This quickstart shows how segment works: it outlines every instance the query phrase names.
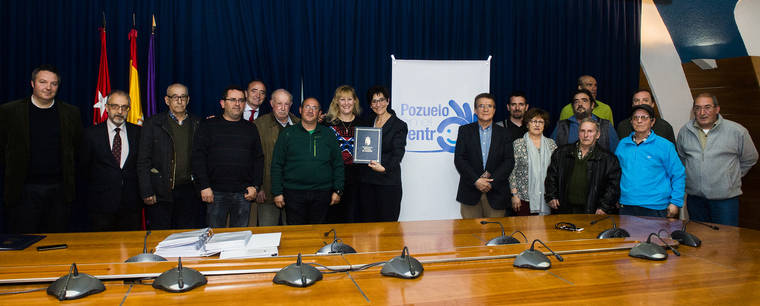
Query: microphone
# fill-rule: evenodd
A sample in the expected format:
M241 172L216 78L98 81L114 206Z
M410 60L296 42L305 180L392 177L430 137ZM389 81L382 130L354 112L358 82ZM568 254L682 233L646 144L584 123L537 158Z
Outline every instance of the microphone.
M103 283L98 279L88 274L83 273L79 273L76 264L72 263L68 274L60 277L47 288L47 294L54 296L60 301L78 299L93 294L101 292L105 290Z
M648 237L646 242L639 243L630 250L629 256L644 259L650 260L661 261L667 259L668 255L666 249L659 245L652 243L651 240L652 236L656 237L669 249L677 256L680 256L680 252L676 251L671 245L667 244L661 237L660 238L659 233L651 233Z
M413 279L418 277L424 272L424 268L418 260L410 255L407 245L403 247L401 255L393 258L384 264L383 268L381 270L381 275L407 279Z
M333 239L332 243L328 244L327 243L316 252L316 254L338 254L340 253L345 254L356 253L356 250L352 247L348 245L343 243L342 240L337 237L337 233L334 228L329 231L324 233L324 237L328 237L331 232L333 233Z
M527 244L528 240L524 233L517 231L513 232L510 236L506 236L504 227L501 222L485 221L480 221L481 225L490 224L498 224L501 228L501 236L493 238L486 243L487 246L514 244L520 243L520 241L513 237L514 234L519 233L525 238Z
M708 227L714 230L718 230L720 229L716 226L693 220L688 220L683 222L683 226L681 230L673 231L670 235L672 239L677 240L681 244L693 247L699 247L702 241L695 235L688 232L686 232L686 227L689 222L697 223Z
M129 263L130 262L160 262L167 261L167 259L161 256L152 253L148 253L147 248L147 239L151 232L150 230L147 230L144 239L144 244L142 253L129 258L125 262Z
M548 270L551 266L551 262L547 256L534 248L536 242L540 243L550 251L556 258L556 259L561 262L565 260L558 254L549 248L545 243L538 239L535 239L532 243L530 249L524 251L519 254L516 258L512 266L523 268L535 269L540 270Z
M207 280L205 276L195 269L182 267L181 256L178 260L178 264L176 268L173 268L164 272L156 278L152 285L154 288L164 290L173 293L178 293L185 292L206 284Z
M322 279L323 277L321 272L310 264L302 262L301 252L300 254L299 252L296 263L289 265L278 271L272 281L277 284L283 284L295 287L307 287Z
M630 234L625 229L619 228L616 225L613 217L612 219L612 228L603 231L599 233L597 237L598 239L615 238L619 238L630 237ZM601 221L608 219L612 217L612 214L607 216L593 221L589 224L593 225Z

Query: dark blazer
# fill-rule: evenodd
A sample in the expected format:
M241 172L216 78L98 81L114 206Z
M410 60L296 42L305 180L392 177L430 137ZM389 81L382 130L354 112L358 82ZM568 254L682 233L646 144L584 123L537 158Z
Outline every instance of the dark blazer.
M88 209L93 212L110 213L117 212L120 207L136 210L142 208L142 202L138 196L138 191L136 167L136 163L139 147L140 127L126 122L129 151L124 167L120 168L112 154L106 121L102 123L88 128L84 132L80 157L83 179L86 183L86 193L85 197Z
M493 180L491 183L492 189L486 194L490 205L493 209L505 209L510 197L508 178L514 166L514 160L512 144L510 140L511 136L507 129L496 124L492 124L491 142L487 161L485 167L483 166L478 121L459 127L454 158L455 167L460 174L460 178L456 200L464 205L476 205L482 194L474 185L475 181L486 171L490 173Z
M172 120L168 112L165 112L154 115L146 120L141 130L140 135L139 151L136 165L139 184L140 198L146 198L155 194L157 201L174 201L171 192L175 177L173 172L175 160L174 147L174 143L169 131L169 120ZM194 135L199 126L200 119L197 117L188 113L188 116L182 124L191 124L191 135ZM191 159L189 157L187 167L191 168ZM190 147L192 148L192 142L195 137L191 137ZM151 173L151 169L157 170L157 172Z
M29 106L32 97L6 103L0 106L0 161L5 166L4 181L4 197L6 206L20 203L24 183L27 177L30 155L30 147ZM61 156L63 195L65 202L70 202L74 200L75 192L75 161L82 133L82 128L79 109L72 105L56 101L59 112L61 125Z
M396 116L392 115L386 122L382 128L382 132L381 165L387 170L383 173L377 172L366 166L360 167L361 183L381 185L401 185L401 173L400 164L405 153L406 141L408 130L407 124ZM371 126L374 121L374 119L368 122Z

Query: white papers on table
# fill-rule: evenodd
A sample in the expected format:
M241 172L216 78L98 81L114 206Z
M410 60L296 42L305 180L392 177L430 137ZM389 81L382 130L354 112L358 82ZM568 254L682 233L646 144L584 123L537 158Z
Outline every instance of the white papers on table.
M220 233L215 234L207 241L206 246L206 251L210 253L216 253L220 252L224 250L232 250L245 249L252 237L252 233L249 229L249 231L244 231Z
M272 233L256 234L252 235L245 248L222 250L220 255L220 259L241 258L269 257L278 255L278 249L281 237L281 232L276 233Z
M210 228L205 228L203 229L195 230L186 232L176 233L171 234L157 245L156 249L177 246L183 246L196 243L200 241L207 239L210 234Z

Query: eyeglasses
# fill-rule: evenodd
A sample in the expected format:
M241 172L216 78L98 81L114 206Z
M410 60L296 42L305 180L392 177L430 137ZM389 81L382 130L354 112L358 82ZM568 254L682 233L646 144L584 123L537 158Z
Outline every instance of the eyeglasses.
M703 110L708 112L714 109L715 107L712 105L706 105L701 107L699 106L694 106L694 111L696 112L700 112Z
M110 108L114 110L118 110L125 111L129 110L130 106L131 105L120 105L109 103L105 104Z
M236 99L234 98L228 98L224 99L224 100L234 103L244 103L246 100L243 98Z
M532 120L528 122L531 124L536 125L543 125L546 123L542 120Z
M631 119L636 120L649 120L650 118L651 117L647 115L643 115L637 116L639 115L635 115L631 117L633 118Z
M376 104L383 103L389 101L385 98L381 98L377 99L373 99L371 102L371 104Z
M171 102L176 102L180 100L183 102L187 102L189 98L189 96L187 95L174 95L170 96L167 96Z
M304 110L307 110L316 111L320 110L320 107L318 106L304 105L306 106L302 106Z

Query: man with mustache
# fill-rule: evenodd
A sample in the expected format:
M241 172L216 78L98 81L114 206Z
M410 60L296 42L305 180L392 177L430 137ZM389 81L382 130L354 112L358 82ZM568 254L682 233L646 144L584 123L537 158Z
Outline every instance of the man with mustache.
M719 114L720 108L717 98L708 92L697 95L693 103L694 119L685 124L678 133L677 142L678 154L686 169L686 178L687 208L690 218L700 221L738 226L739 203L738 196L742 194L741 187L741 180L758 160L758 152L746 128L735 122L726 119Z
M571 96L571 101L574 115L567 119L559 121L551 136L555 141L558 147L578 140L579 122L585 118L589 117L600 123L600 136L598 144L609 151L614 152L619 141L616 131L612 128L612 124L607 119L602 119L591 113L595 105L592 93L585 89L576 89Z
M508 140L510 143L515 140L522 137L527 131L527 126L523 126L523 117L529 106L526 99L526 94L521 91L513 91L510 95L507 107L509 114L508 118L500 122L495 123L499 126L506 127L508 131Z
M82 129L79 108L55 99L60 83L60 77L55 67L44 65L37 68L32 72L30 83L33 91L30 97L0 105L0 160L5 171L3 191L4 198L6 233L17 233L64 232L68 230L70 210L75 193L75 157L81 138Z
M592 75L583 75L577 78L577 89L584 89L591 93L594 105L593 114L598 117L609 121L611 125L614 125L613 115L610 106L598 100L597 99L597 81ZM560 113L559 120L566 120L574 114L572 102L564 106Z
M258 130L253 123L243 120L242 114L246 101L243 89L237 86L230 86L224 90L220 104L224 112L221 116L207 119L201 123L193 143L192 170L197 187L201 190L201 200L207 204L207 217L210 228L226 227L228 216L230 227L248 227L251 204L261 189L264 158Z
M106 106L108 119L104 122L86 129L84 133L80 158L80 163L85 183L87 208L90 225L93 231L115 231L136 230L140 229L142 202L139 198L138 191L136 165L138 150L140 127L125 121L130 108L130 96L122 90L115 90L108 95Z

